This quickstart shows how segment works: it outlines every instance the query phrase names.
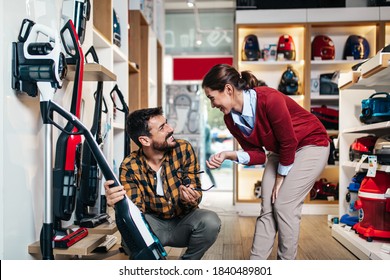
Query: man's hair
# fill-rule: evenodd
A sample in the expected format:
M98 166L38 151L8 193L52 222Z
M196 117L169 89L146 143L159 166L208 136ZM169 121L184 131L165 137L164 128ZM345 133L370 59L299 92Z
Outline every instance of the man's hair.
M162 107L158 107L154 108L149 108L136 110L129 114L126 120L126 132L133 141L141 148L141 142L137 139L141 136L151 136L149 129L148 124L149 119L156 116L162 115L163 113Z

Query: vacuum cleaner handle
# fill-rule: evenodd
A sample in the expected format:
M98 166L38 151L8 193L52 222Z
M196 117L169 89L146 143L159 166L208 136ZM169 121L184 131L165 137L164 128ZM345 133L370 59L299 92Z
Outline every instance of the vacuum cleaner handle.
M23 19L20 31L19 30L18 41L21 42L26 42L27 39L30 33L32 28L35 24L35 22L29 19Z
M94 62L98 64L99 64L99 59L95 49L94 46L91 46L88 51L87 51L85 55L85 59L87 62L88 64L88 56L91 55L93 59Z
M111 90L110 95L112 101L114 105L114 108L120 111L125 113L125 118L129 112L129 109L127 105L123 95L118 86L119 85L115 85L113 89ZM114 98L114 94L115 92L118 96L120 100L122 107L123 108L118 108Z
M123 95L118 86L119 85L115 85L113 89L111 90L110 95L112 101L114 106L114 109L116 109L124 113L124 125L126 128L126 119L129 113L129 109L127 105ZM130 154L130 138L128 134L126 133L125 132L124 145L124 157L125 157ZM115 102L114 93L116 93L122 105L122 108L118 108L116 103Z

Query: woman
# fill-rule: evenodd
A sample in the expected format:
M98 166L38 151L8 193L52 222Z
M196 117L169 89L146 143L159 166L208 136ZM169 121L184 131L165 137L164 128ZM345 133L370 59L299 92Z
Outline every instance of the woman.
M329 138L325 128L315 116L300 106L291 98L276 90L261 84L254 75L247 71L239 72L230 65L220 64L212 67L203 79L202 86L206 95L210 99L212 108L217 108L223 112L226 126L242 147L243 151L225 151L212 155L206 163L209 168L219 168L224 160L230 160L247 165L266 164L262 181L262 198L260 215L257 219L254 238L251 253L251 259L267 259L271 253L275 238L278 232L278 259L295 259L297 252L302 208L304 200L327 163L329 152Z

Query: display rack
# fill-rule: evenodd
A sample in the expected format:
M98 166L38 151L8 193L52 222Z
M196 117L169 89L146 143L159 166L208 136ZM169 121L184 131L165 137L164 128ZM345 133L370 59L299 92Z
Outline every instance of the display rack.
M339 216L346 214L350 214L348 203L344 200L348 191L347 187L355 173L361 170L368 170L370 164L353 162L349 158L349 150L352 143L356 138L368 135L382 136L389 133L390 123L389 121L370 124L365 124L361 123L359 117L361 110L361 101L369 97L372 93L389 89L390 83L390 70L388 66L389 53L384 53L378 52L376 55L361 65L357 71L353 71L346 73L342 73L339 83L340 90L340 108L342 109L340 117L340 134L339 138L340 170L340 191ZM384 245L389 242L374 239L374 241L370 242L363 238L348 226L344 224L335 224L332 228L332 236L340 242L352 252L360 259L390 259L390 254L386 253L381 250ZM378 165L377 170L386 172L390 172L390 166L384 165Z

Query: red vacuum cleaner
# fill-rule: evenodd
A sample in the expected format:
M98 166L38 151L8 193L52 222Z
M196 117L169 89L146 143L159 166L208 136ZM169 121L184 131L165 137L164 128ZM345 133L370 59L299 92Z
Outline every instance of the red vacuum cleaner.
M377 171L375 177L366 177L362 180L358 195L359 199L355 203L355 208L359 210L359 222L352 227L356 233L370 242L375 238L380 238L390 239L390 174L382 171Z
M56 149L55 160L53 172L53 208L55 219L55 230L62 232L61 220L69 221L75 208L76 195L76 191L78 187L78 175L80 167L82 140L81 135L77 134L77 130L71 122L66 123L67 131L72 131L72 134L61 132L57 140ZM80 43L74 25L70 19L61 30L61 35L65 49L68 55L67 64L75 64L75 71L70 112L80 118L80 111L82 92L82 87L84 67L84 58ZM71 38L72 42L69 41Z

